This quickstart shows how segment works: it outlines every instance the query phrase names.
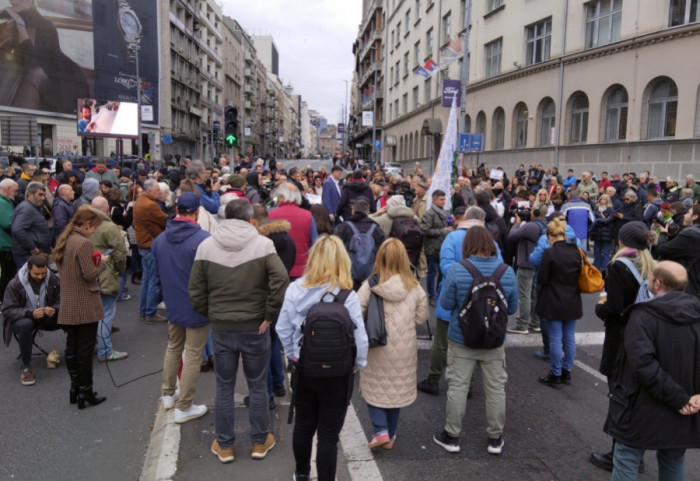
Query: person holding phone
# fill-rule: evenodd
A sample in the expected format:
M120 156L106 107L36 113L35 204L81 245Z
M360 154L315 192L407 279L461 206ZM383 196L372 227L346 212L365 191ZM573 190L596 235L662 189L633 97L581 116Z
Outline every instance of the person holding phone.
M96 197L91 204L92 209L98 213L102 222L90 239L95 249L101 252L102 256L109 256L107 267L100 275L99 279L104 317L98 324L97 341L97 352L98 362L105 362L121 360L127 357L128 353L113 350L112 345L111 333L119 331L119 327L113 327L113 323L119 291L120 278L126 267L127 252L120 229L111 219L109 215L109 203L105 197Z

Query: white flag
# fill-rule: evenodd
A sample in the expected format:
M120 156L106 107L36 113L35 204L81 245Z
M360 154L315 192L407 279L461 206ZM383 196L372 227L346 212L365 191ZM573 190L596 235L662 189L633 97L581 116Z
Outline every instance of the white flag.
M449 212L451 209L451 194L454 156L458 140L456 110L456 94L453 99L444 138L439 155L436 169L433 175L431 185L427 193L427 210L432 206L432 193L436 190L441 190L445 192L446 196L446 201L444 209Z

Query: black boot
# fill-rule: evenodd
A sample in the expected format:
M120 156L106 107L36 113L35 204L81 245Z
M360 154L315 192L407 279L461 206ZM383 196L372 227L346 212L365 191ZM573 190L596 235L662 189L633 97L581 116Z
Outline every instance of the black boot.
M66 365L70 378L71 383L69 400L70 404L76 404L78 397L78 372L75 355L72 355L66 352L65 359Z
M550 370L547 376L540 377L539 382L547 386L551 387L555 389L561 389L562 385L561 376L554 375Z
M106 397L98 397L96 392L92 391L92 386L81 386L77 402L78 404L78 409L85 409L85 402L92 406L100 404L106 400Z
M605 453L592 453L589 460L593 465L599 468L607 471L612 472L613 468L613 451Z

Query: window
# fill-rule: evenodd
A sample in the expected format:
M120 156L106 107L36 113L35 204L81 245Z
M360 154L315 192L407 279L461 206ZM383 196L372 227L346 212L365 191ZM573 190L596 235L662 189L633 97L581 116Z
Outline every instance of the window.
M488 11L490 12L504 5L504 0L488 0Z
M415 43L414 48L414 66L418 66L422 64L422 60L420 56L420 41L419 41Z
M411 24L411 11L409 8L406 12L405 16L406 32L407 34L410 30Z
M432 56L433 52L433 28L431 28L427 31L426 36L426 57Z
M626 139L628 100L628 96L624 87L617 85L609 94L607 99L605 116L605 141L610 142L618 141Z
M418 108L419 104L419 87L417 86L413 88L412 93L413 108L414 110Z
M398 98L394 103L394 118L398 118L399 116L399 103Z
M486 117L484 112L480 111L477 116L476 119L476 133L481 134L485 137L486 135ZM483 144L483 139L482 141L482 146Z
M696 22L698 21L698 0L671 0L670 4L669 19L669 26L671 27Z
M451 12L449 12L442 18L442 33L443 31L442 43L447 42L451 37Z
M649 93L647 119L647 139L654 139L671 137L675 137L676 118L678 97L677 88L674 82L667 77L656 82Z
M390 45L395 45L395 32L393 29L391 32L391 40Z
M390 69L390 74L389 79L393 79L394 77L394 68L393 65ZM388 87L391 89L392 87L393 86Z
M400 76L400 61L397 61L395 66L396 70L395 71L396 75L395 80L395 85L398 85Z
M586 94L580 93L573 98L571 109L571 124L570 143L585 143L587 140L587 133L589 110L589 104Z
M486 55L486 77L488 78L496 76L501 73L501 71L502 37L485 45Z
M465 132L470 133L471 133L472 129L471 128L471 117L468 115L466 115L465 118Z
M516 148L524 148L527 146L528 124L528 110L525 104L521 103L516 108L516 112L515 145Z
M459 22L460 28L461 30L465 29L466 25L465 26L466 17L465 13L466 5L466 0L460 0L460 13Z
M404 77L409 75L409 52L406 52L404 55Z
M421 18L420 16L422 0L416 0L415 4L416 16L417 21Z
M504 150L505 123L505 114L503 109L499 107L495 110L493 118L493 150Z
M553 100L549 98L546 99L541 102L540 127L540 132L539 145L544 146L549 145L553 145L554 132L555 126L555 105Z
M424 83L425 87L424 94L425 102L426 104L430 102L431 98L431 90L432 80L431 78L427 78Z
M400 45L401 37L401 22L399 22L397 23L396 32L396 44L394 45L398 46Z
M408 112L408 93L404 93L402 99L402 110L403 114L407 114Z
M526 64L531 65L545 61L550 58L551 36L551 18L538 23L527 28L527 43Z
M622 9L622 0L599 0L586 5L586 21L585 48L592 48L619 41L620 37L620 29Z

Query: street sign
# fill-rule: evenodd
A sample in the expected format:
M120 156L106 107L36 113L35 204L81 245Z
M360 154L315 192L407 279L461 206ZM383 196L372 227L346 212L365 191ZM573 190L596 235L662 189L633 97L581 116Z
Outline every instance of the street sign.
M339 123L337 128L337 132L343 134L345 130L345 124L343 123Z
M216 120L214 121L213 122L213 131L216 132L220 131L220 121Z
M470 133L460 133L459 136L459 146L458 151L462 153L467 153L470 151L471 135Z
M381 151L381 147L382 143L381 140L375 140L374 145L374 151L377 152Z
M470 147L469 151L472 152L483 152L483 134L472 134L471 136Z

